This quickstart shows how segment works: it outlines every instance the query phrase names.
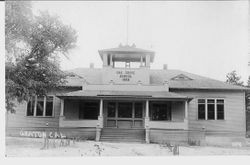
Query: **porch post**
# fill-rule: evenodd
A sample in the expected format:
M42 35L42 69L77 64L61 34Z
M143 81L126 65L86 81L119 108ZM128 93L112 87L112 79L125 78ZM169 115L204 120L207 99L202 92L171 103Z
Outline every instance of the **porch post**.
M143 65L143 57L141 55L140 60L140 67L144 66Z
M61 104L60 117L63 117L64 115L64 99L61 99Z
M101 130L103 127L103 99L100 99L100 103L99 112L98 121L96 129L96 141L99 141L100 139L101 134Z
M60 105L61 103L60 107L60 111L59 122L59 127L61 127L61 125L64 119L65 119L64 112L64 99L60 99Z
M184 121L185 125L185 129L188 130L188 100L186 100L185 103L185 116Z
M103 128L103 98L102 100L101 98L100 103L99 115L98 119L100 128Z
M145 133L146 138L145 136L146 142L146 143L150 143L149 132L149 100L146 100L146 107L145 122L145 127L146 135Z
M111 58L113 58L111 53L110 58L110 66L113 67L113 59Z

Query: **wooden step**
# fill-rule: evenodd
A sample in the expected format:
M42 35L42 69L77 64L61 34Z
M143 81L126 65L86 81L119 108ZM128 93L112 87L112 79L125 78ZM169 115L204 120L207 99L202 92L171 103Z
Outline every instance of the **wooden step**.
M143 129L128 129L110 128L104 128L101 133L101 136L100 141L118 142L137 142L144 143L145 141L145 130Z

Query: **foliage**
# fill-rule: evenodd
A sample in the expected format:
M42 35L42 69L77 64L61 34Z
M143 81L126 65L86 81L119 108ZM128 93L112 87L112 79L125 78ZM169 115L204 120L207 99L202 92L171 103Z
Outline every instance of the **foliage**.
M250 87L250 76L248 76L247 85L247 87Z
M235 85L243 86L243 83L245 82L241 81L241 76L238 75L235 70L231 72L226 75L226 79L227 77L226 81L227 83Z
M33 95L45 95L50 88L56 87L64 83L65 74L59 69L58 56L67 54L70 49L74 48L77 37L76 32L69 26L63 24L57 16L52 16L47 12L41 12L40 15L36 16L32 14L31 2L27 1L22 2L14 1L6 1L6 24L5 28L6 44L5 50L6 50L6 91L6 109L11 112L15 112L13 100L21 101L28 100Z

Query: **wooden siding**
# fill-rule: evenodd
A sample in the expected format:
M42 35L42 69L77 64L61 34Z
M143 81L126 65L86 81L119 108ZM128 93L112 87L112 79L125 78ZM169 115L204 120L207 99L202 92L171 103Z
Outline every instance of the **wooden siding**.
M57 128L59 127L54 128L50 127L51 128L43 127L37 127L21 128L13 127L6 130L6 135L10 136L14 136L16 137L20 136L20 132L23 131L39 131L43 132L46 131L59 132L66 136L68 138L75 138L77 137L81 139L85 139L94 140L96 135L96 128L75 128L77 127L71 128Z
M48 127L54 128L59 127L59 123L60 107L60 100L58 97L54 97L53 108L53 117L40 117L26 116L27 106L27 102L17 103L16 101L16 113L10 114L12 113L7 113L6 116L6 129L13 128L25 128L42 127L46 127L46 123L48 123ZM56 95L57 93L68 92L76 90L80 90L78 89L72 89L68 88L66 89L61 89L56 91L52 91L48 94L51 95Z
M155 143L166 143L168 142L180 144L182 143L187 144L189 140L196 141L200 141L201 144L204 144L205 140L205 136L203 131L199 131L191 130L193 131L179 130L175 130L157 129L150 129L149 135L150 137L150 142Z
M244 135L246 132L246 126L245 103L245 94L244 92L236 91L213 91L203 90L205 91L200 90L194 91L188 90L184 91L176 90L177 91L172 90L172 92L176 92L187 96L193 98L189 103L188 108L188 115L189 129L192 130L200 130L204 127L206 131L206 133L212 135L213 133L215 134L222 133L231 133ZM225 120L198 120L198 112L197 99L199 99L200 98L223 98L224 102Z
M62 127L72 127L70 128L75 127L96 127L98 123L98 120L67 120L66 118L66 120L62 118L60 118L59 122L59 126Z
M246 129L248 137L250 137L250 111L247 111L246 114L246 124L247 128Z
M70 120L72 119L79 120L79 104L80 100L69 100L65 99L64 102L64 113L65 119Z
M61 132L65 135L70 138L75 137L77 137L81 139L95 140L96 136L96 128L78 128L74 127L72 128L59 128L60 132Z
M185 121L180 122L164 121L149 121L149 128L153 128L164 129L183 129L187 128L187 123L183 122Z
M172 121L177 122L182 122L184 121L185 113L185 103L184 101L182 102L172 102L172 113L171 111L172 117Z

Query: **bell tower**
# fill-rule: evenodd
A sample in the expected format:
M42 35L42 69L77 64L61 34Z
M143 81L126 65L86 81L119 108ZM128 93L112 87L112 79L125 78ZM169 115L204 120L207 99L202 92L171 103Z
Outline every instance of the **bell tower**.
M152 51L136 48L135 43L131 46L127 45L124 46L120 44L117 48L106 49L100 50L99 51L100 56L103 62L103 83L109 83L111 82L117 84L135 84L140 83L145 84L149 84L149 71L150 65L154 60L154 52Z

